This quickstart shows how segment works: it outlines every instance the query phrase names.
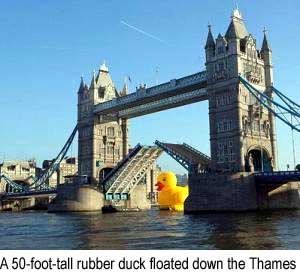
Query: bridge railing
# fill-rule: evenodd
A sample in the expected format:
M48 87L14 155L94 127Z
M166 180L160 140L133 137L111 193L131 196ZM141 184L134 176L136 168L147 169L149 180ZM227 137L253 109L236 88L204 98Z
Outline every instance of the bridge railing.
M0 200L4 200L17 198L28 197L32 197L44 195L50 196L58 194L57 193L56 189L51 189L53 190L33 190L21 192L3 193L0 194Z
M142 113L146 113L150 112L150 113L158 111L166 106L177 105L184 105L187 100L193 99L194 101L199 100L196 98L201 98L201 100L206 99L207 97L207 90L204 88L199 88L201 89L196 89L192 91L183 93L180 93L174 96L168 97L150 102L141 104L139 105L120 110L118 113L119 118L125 117L130 118L138 116Z
M157 140L156 139L155 143L157 146L161 148L175 160L184 167L188 171L192 169L194 165L194 163L189 159L180 154L169 146L167 145L169 144L161 142Z
M148 88L140 87L136 92L129 94L125 96L119 97L106 102L101 103L95 106L94 112L100 112L118 106L118 105L130 103L135 101L138 99L142 99L153 96L161 94L173 89L187 86L199 83L206 80L206 70L201 72L197 73L177 79L174 79L168 82Z
M184 146L193 151L197 154L199 155L209 162L211 161L211 158L205 154L193 147L186 143L183 143Z
M296 182L299 184L300 180L300 171L276 171L272 172L260 172L254 173L254 176L256 183L261 184L277 185L278 186L283 185L287 183Z
M255 171L254 176L258 177L265 176L270 176L268 177L275 176L290 176L295 175L300 176L300 171L296 171L297 170L293 171L281 171L265 172L256 172Z

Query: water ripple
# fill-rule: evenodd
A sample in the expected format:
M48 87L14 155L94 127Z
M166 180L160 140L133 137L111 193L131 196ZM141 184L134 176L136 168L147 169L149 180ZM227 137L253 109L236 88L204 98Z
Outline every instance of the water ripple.
M0 249L300 249L300 211L285 211L263 212L239 213L186 215L174 212L152 210L144 212L131 212L110 214L92 213L50 214L42 212L0 213L0 228L1 234L0 245Z

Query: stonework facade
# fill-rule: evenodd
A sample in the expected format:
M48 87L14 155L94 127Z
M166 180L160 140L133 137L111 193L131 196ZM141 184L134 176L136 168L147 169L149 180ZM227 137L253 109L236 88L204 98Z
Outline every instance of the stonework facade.
M77 158L71 157L72 158L63 159L59 165L58 170L53 173L50 177L47 182L50 187L57 187L57 185L64 184L67 176L73 176L77 174L78 172L78 162ZM50 160L45 160L43 163L43 169L47 169L51 165L52 161Z
M264 91L266 90L269 96L273 96L270 88L273 82L273 70L272 65L271 50L265 33L261 50L257 50L256 40L247 30L240 12L236 9L232 15L230 24L225 35L219 34L216 40L213 37L210 25L205 49L206 53L207 85L209 100L210 138L211 144L212 168L215 171L231 171L236 172L260 170L270 171L276 168L276 146L275 123L272 113L262 106L249 92L239 80L239 76L242 76L259 90Z
M103 195L96 186L77 184L64 184L58 186L57 191L57 195L48 206L48 212L82 212L95 211L99 212L104 204L104 199Z
M93 115L93 106L120 96L128 94L126 84L119 94L110 76L107 66L104 63L100 68L97 75L94 74L89 88L82 80L78 91L78 130L79 134L78 141L78 157L79 163L78 170L80 175L88 175L93 183L96 183L104 177L128 152L128 125L127 120L122 120L115 117Z
M202 211L237 211L254 210L258 209L256 188L253 176L248 173L222 173L218 174L215 173L211 174L203 174L200 176L191 176L189 182L189 195L185 202L185 212L190 213Z

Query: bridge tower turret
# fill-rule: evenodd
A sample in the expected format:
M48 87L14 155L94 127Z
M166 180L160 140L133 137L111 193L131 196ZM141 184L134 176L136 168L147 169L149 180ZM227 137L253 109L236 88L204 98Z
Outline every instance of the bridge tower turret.
M211 25L209 23L208 25L208 29L209 29L206 43L205 48L206 54L206 58L208 61L212 58L214 57L215 53L215 43L211 29Z
M97 74L94 71L91 83L89 87L81 80L80 86L78 92L78 170L80 175L88 175L91 179L91 181L95 183L102 178L123 158L123 146L128 147L127 140L128 128L121 124L121 121L115 117L101 117L93 114L93 109L94 105L107 101L120 96L110 76L108 68L104 62L100 68ZM124 130L127 138L123 138L123 132ZM126 144L123 143L125 139Z
M273 98L274 95L272 91L273 81L273 74L272 55L272 51L267 38L266 29L264 29L264 36L262 46L260 53L265 65L264 67L264 71L265 81L266 91L268 95L269 96ZM274 115L270 112L269 111L270 131L270 137L272 144L272 153L273 155L277 156L277 147L276 128L275 119ZM276 166L276 162L274 161L275 166ZM275 156L274 160L277 158Z
M270 170L276 168L276 153L275 124L273 114L259 104L249 93L239 81L239 74L245 78L258 89L263 91L269 89L273 81L272 76L271 51L265 34L262 50L260 52L256 47L256 40L248 31L245 25L240 11L237 9L233 11L230 24L224 37L220 33L215 42L215 47L213 52L213 47L211 30L209 27L208 39L210 47L206 44L205 48L206 52L207 87L208 91L209 103L210 132L212 165L212 169L216 171L226 170L235 172L261 170Z
M261 50L261 56L264 61L265 65L264 67L265 79L265 83L267 88L271 87L273 84L273 74L272 55L272 51L269 45L269 44L266 33L266 29L264 29L264 36L262 45Z

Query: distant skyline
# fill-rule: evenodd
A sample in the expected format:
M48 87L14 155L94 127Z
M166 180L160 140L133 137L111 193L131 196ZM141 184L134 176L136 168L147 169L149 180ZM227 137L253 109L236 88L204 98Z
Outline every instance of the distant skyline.
M207 35L208 21L211 25L215 39L218 33L224 34L229 24L231 12L235 7L235 1L173 1L169 0L159 1L134 0L128 1L88 1L41 1L33 0L21 1L1 1L0 30L0 77L1 81L0 114L1 119L0 140L0 159L27 159L35 157L41 165L43 159L52 159L57 155L76 123L77 117L77 92L82 74L86 83L90 83L93 70L98 70L104 59L119 91L122 87L126 75L132 79L129 88L132 93L141 82L150 86L200 71L205 69L205 56L204 47ZM257 40L257 47L261 47L264 26L268 30L267 34L273 52L274 74L274 85L297 102L299 102L300 74L300 37L299 32L300 2L288 0L284 2L267 0L239 0L238 4L248 30ZM156 139L169 142L190 144L206 154L210 154L209 141L208 106L207 101L190 105L133 119L129 122L130 145L134 146L138 142L151 146ZM286 164L293 166L291 130L277 120L279 159L280 169L286 169ZM163 155L158 162L164 170L172 170L178 174L186 171L167 155ZM295 132L296 160L300 164L300 135ZM68 155L76 156L77 151L77 139Z

